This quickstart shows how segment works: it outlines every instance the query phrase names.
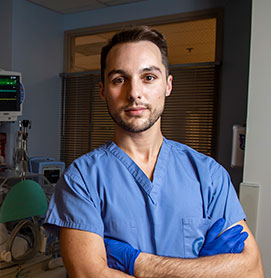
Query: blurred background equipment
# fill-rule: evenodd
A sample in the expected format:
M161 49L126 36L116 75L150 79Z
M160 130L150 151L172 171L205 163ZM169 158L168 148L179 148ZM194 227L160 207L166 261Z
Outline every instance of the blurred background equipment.
M31 157L28 162L29 170L29 172L41 174L45 176L49 181L51 184L55 185L58 180L64 171L65 169L65 163L61 161L57 161L53 158L47 157Z
M1 241L0 250L0 260L9 263L21 263L34 257L39 252L41 245L41 241L40 226L36 217L45 215L47 208L47 199L43 190L39 184L32 180L22 180L15 184L6 195L0 207L0 215L1 231L4 236L4 240ZM2 225L5 223L9 223L9 226L14 226L10 232L7 227L8 226Z
M33 157L29 159L28 148L28 131L31 127L31 120L18 120L18 116L22 116L22 109L24 98L24 87L22 83L22 73L6 71L0 69L0 267L1 277L9 278L12 277L36 277L35 273L47 272L47 270L57 268L64 265L60 256L59 240L57 236L45 230L42 226L48 203L54 191L54 185L62 174L65 168L64 162L57 161L53 158L47 157Z
M7 165L5 163L5 153L6 137L6 133L0 133L0 167Z
M16 139L14 155L14 163L15 173L19 176L25 176L25 174L30 171L28 171L28 161L27 144L28 134L27 129L32 127L31 126L31 122L28 120L22 120L24 121L19 121L19 131L17 132Z

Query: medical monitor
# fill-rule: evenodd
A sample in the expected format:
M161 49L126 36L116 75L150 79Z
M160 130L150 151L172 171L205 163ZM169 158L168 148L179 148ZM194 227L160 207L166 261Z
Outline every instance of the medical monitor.
M12 72L0 70L0 122L11 121L17 121L17 117L22 115L23 90L22 79L21 73L16 72Z

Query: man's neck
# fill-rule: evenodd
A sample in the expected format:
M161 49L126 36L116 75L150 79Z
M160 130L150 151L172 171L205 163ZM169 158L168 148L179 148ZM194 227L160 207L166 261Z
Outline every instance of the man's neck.
M113 140L119 147L129 155L148 177L152 181L154 170L160 149L163 142L163 137L160 128L153 126L153 127L144 132L134 133L128 132L116 126Z

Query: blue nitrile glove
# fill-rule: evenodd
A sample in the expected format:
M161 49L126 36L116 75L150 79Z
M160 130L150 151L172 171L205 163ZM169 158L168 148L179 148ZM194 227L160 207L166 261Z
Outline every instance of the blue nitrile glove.
M244 242L248 236L248 232L242 232L243 228L241 225L237 225L227 230L219 236L217 236L221 233L225 223L225 219L221 218L221 219L217 220L211 228L207 233L204 244L199 253L199 256L209 256L218 254L233 253L241 253L245 247Z
M141 251L135 249L130 245L124 242L119 241L107 238L105 238L104 241L107 255L107 259L108 265L109 267L114 269L119 270L133 276L134 274L134 266L136 258L137 258Z

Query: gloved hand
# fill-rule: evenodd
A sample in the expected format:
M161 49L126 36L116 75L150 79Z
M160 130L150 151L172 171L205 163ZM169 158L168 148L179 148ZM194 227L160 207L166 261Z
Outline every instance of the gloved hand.
M219 236L217 236L221 233L225 223L225 219L221 218L221 219L217 220L211 228L207 233L204 244L199 253L199 256L209 256L218 254L233 253L241 253L245 247L244 242L248 236L248 232L242 232L243 228L241 225L237 225L227 230Z
M104 240L107 256L108 267L119 270L133 276L134 274L134 266L136 258L137 258L141 251L135 249L130 245L124 242L119 241L107 238L104 239Z

